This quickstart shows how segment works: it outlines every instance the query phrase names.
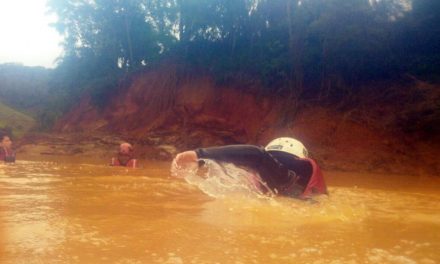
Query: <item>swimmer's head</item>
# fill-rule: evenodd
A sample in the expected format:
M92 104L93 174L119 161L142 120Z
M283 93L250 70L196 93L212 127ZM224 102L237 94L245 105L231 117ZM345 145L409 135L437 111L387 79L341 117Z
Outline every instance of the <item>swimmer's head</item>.
M133 149L132 145L129 143L125 142L121 144L120 143L119 151L120 153L127 154L131 153Z
M12 141L9 136L8 134L0 132L0 146L6 148L11 148L12 146Z
M285 153L296 156L296 157L301 158L307 158L308 156L308 152L304 145L299 141L296 139L288 137L280 137L282 138L277 138L271 141L265 148L265 150L272 153L276 153L280 152Z

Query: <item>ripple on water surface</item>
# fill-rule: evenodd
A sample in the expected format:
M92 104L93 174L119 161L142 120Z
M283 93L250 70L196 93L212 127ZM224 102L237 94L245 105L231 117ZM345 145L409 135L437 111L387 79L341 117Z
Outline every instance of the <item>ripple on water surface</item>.
M269 263L436 263L440 261L438 250L440 246L440 197L438 192L367 185L355 187L349 174L341 177L351 184L333 184L329 177L331 196L315 198L316 202L306 202L287 198L263 196L249 189L238 179L192 178L185 182L170 177L168 163L150 163L145 168L134 170L96 165L78 164L60 164L52 162L19 162L14 165L0 165L0 263L7 263ZM440 186L437 180L433 180L431 185Z

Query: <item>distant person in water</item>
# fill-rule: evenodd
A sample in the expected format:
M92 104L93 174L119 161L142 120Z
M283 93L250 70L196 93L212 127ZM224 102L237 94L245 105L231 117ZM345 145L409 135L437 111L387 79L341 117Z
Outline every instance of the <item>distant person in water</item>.
M197 149L180 153L176 156L173 165L180 169L192 166L196 167L201 159L210 159L218 162L231 163L237 166L256 172L258 179L262 186L255 186L260 190L264 192L272 192L276 194L286 196L303 199L309 198L315 194L327 194L327 188L321 172L316 162L308 157L308 152L301 142L292 138L284 137L275 139L268 144L265 148L252 145L231 145L218 147L202 148Z
M2 161L8 163L14 163L15 161L16 156L15 153L12 148L12 140L11 140L9 135L3 132L0 132L0 162Z
M136 168L137 164L137 160L134 158L133 149L132 145L128 143L124 143L120 144L118 153L117 153L116 157L113 157L111 161L111 166L123 166L127 167Z

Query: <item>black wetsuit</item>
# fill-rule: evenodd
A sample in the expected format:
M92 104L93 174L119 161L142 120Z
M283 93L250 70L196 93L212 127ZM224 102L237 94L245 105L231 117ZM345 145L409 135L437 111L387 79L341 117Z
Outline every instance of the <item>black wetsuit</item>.
M232 163L232 164L249 168L258 172L261 178L267 185L270 189L284 195L297 196L303 192L307 185L313 172L312 164L308 160L300 159L288 153L271 151L270 153L259 147L251 145L229 145L229 146L205 148L200 148L196 150L197 155L199 159L210 159L222 162Z

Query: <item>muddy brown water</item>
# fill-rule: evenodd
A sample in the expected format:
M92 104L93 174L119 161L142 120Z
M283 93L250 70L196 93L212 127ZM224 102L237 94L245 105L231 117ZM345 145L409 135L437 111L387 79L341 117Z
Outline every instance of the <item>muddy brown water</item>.
M85 161L77 162L20 161L12 165L0 164L0 263L426 263L440 263L440 177L427 177L325 172L331 196L318 198L319 203L311 203L285 198L260 198L237 194L221 198L213 198L187 182L170 177L170 164L165 162L148 162L140 169L113 168L103 165L89 164Z

